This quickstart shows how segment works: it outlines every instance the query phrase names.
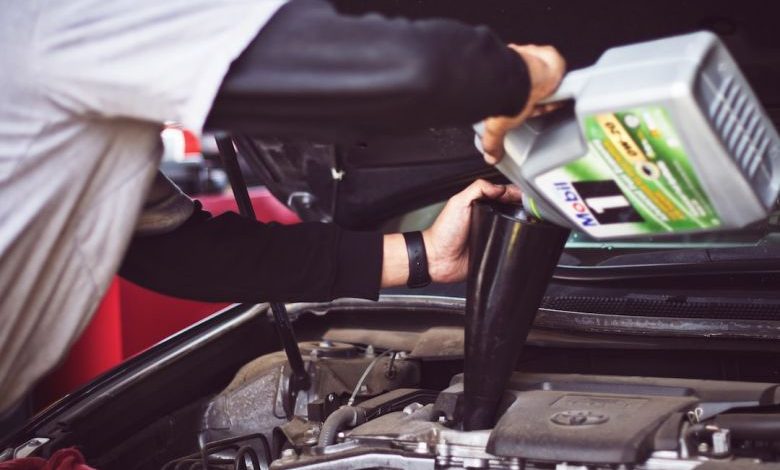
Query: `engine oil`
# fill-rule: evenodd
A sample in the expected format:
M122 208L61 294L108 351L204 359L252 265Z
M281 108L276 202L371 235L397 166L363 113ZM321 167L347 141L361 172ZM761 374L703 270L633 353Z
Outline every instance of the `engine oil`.
M552 100L574 99L574 106L530 121L506 135L505 156L497 168L525 191L525 207L540 218L582 231L597 239L707 231L738 228L765 218L775 203L780 189L780 137L728 50L713 33L701 32L608 49L593 66L568 73Z

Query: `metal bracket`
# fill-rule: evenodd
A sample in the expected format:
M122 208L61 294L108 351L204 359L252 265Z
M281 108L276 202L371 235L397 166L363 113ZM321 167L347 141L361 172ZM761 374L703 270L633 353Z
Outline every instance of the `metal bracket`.
M51 440L48 438L33 438L28 441L15 449L13 456L16 459L28 457L32 455L41 447Z

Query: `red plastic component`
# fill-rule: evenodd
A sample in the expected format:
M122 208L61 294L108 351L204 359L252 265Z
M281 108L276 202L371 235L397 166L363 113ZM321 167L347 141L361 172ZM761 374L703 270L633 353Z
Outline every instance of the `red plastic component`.
M184 139L184 145L185 143L184 151L185 155L201 155L201 144L199 139L196 134L191 131L187 129L183 129L182 132Z

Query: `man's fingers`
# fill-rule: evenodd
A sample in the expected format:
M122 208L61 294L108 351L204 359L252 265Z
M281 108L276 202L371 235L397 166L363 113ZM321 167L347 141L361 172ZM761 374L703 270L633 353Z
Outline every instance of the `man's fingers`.
M483 158L486 163L490 165L496 165L500 160L487 153L483 153Z
M554 103L549 103L535 106L534 110L532 112L530 117L537 117L542 115L547 114L561 108L565 104L561 102L556 102Z
M503 156L504 150L503 146L504 138L506 133L505 126L500 123L498 119L488 119L485 123L484 133L482 137L482 145L486 162L493 165L499 162Z
M484 198L495 199L500 197L507 189L502 185L497 185L482 179L479 179L472 183L467 190L469 202L475 200Z
M506 186L494 184L482 179L476 180L459 194L455 197L459 197L464 206L469 206L474 201L480 199L499 199L507 190Z
M485 120L484 124L484 129L481 141L484 153L484 157L486 162L493 165L499 162L504 156L504 139L507 132L512 128L521 123L524 117L509 118L501 117L493 117Z
M506 185L504 193L500 197L500 201L509 203L520 202L522 199L522 193L520 189L514 185Z
M483 199L492 199L507 203L516 202L520 202L522 198L522 192L516 185L503 185L491 183L485 180L479 179L474 182L466 189L461 193L465 198L464 203L469 204L474 200Z
M492 135L485 135L482 139L482 144L484 152L483 157L486 163L490 165L497 165L503 157L503 136L499 137Z

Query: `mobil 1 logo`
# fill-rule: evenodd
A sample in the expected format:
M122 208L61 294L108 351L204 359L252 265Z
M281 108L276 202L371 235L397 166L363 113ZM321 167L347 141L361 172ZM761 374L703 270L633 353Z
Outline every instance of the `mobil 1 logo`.
M585 227L610 224L644 222L643 218L628 201L619 187L613 180L598 180L596 181L564 182L553 183L556 189L570 207L576 219Z

